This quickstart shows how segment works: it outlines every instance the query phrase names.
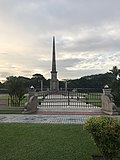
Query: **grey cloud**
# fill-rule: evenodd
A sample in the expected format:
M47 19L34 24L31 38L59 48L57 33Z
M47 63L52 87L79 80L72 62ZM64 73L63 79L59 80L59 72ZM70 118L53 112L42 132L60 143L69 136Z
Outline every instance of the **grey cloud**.
M120 5L120 1L116 0L90 0L92 1L86 0L44 0L0 0L0 23L1 21L0 29L1 33L0 42L0 57L1 55L0 63L5 65L4 71L8 72L7 69L16 74L17 73L27 74L29 75L36 71L40 71L48 77L50 76L51 64L52 42L52 36L55 35L56 37L56 45L57 69L60 77L76 77L84 75L89 74L105 71L115 63L120 67L120 44L119 46L120 38L120 11L119 7ZM8 54L3 54L2 52L7 53Z
M67 74L66 73L66 78L70 79L79 78L83 76L95 74L104 73L102 69L101 70L99 69L83 69L85 70L74 71L70 70L66 72ZM64 74L65 73L61 73L60 77L61 75L61 77L65 77Z
M67 70L67 67L73 66L82 61L82 60L75 58L77 59L73 58L75 59L68 59L62 60L58 60L58 66L57 64L58 68L57 66L59 73L60 71L60 75L63 71Z
M114 51L118 51L120 50L120 46L119 44L120 40L119 35L120 37L120 31L117 36L109 37L110 36L106 37L102 36L103 32L105 34L106 30L102 29L98 30L98 32L101 32L99 33L97 33L94 31L90 32L90 36L89 34L88 37L83 37L83 39L81 34L81 37L77 37L72 40L68 40L62 39L58 42L59 49L62 53L62 51L73 52L80 52L85 51L83 52L90 51L109 51L113 52ZM95 30L95 28L93 29ZM102 35L101 33L102 32Z
M68 26L70 30L80 28L80 26L86 26L84 25L90 26L97 23L101 23L118 20L119 17L120 19L120 12L119 7L120 3L118 0L116 4L113 0L100 1L92 0L90 4L88 1L79 0L81 1L67 0L62 1L60 0L57 1L53 0L42 1L26 0L18 1L12 0L10 1L8 0L4 2L3 0L1 2L1 6L5 9L6 9L8 14L12 14L14 20L20 21L24 21L26 27L29 31L29 28L33 27L32 29L42 29L42 31L46 31L49 27L49 31L54 30L68 30ZM20 18L17 20L17 16L18 17Z
M31 70L23 70L22 72L27 74L31 74Z
M0 77L5 78L3 77L7 77L11 75L9 72L0 72Z

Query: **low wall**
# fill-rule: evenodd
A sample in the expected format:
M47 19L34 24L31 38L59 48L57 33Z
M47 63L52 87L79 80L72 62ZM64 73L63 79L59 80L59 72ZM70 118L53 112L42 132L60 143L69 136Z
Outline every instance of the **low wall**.
M22 113L32 113L37 111L37 96L33 96L35 95L31 96L29 100L25 105L24 112Z

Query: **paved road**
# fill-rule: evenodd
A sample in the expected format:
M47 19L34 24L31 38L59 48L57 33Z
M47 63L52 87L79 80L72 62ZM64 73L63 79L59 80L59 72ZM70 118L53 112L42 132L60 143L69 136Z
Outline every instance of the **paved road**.
M95 116L94 117L97 115L36 115L32 114L34 115L30 115L14 114L0 114L0 123L37 123L46 124L44 123L49 124L84 124L87 118L91 117ZM115 116L115 117L120 119L120 116Z

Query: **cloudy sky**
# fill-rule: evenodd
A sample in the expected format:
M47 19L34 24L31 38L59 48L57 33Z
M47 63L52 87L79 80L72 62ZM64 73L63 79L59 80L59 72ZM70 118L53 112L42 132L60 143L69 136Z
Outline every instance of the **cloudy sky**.
M58 79L70 79L79 78L82 76L101 73L105 73L115 65L120 69L120 0L0 0L0 81L5 80L5 77L11 75L18 76L20 75L30 77L34 74L37 73L43 74L45 78L50 78L51 64L52 44L52 40L53 34L56 38L56 51L57 63Z

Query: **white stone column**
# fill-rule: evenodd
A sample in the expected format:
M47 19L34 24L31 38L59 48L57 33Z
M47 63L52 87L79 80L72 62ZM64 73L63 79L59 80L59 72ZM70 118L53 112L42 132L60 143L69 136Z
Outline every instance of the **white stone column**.
M65 91L67 91L67 89L68 83L66 79L65 84Z

